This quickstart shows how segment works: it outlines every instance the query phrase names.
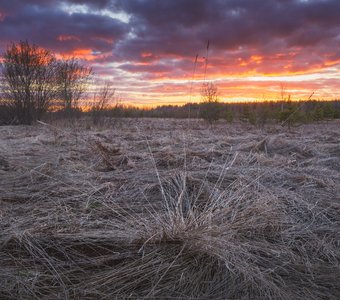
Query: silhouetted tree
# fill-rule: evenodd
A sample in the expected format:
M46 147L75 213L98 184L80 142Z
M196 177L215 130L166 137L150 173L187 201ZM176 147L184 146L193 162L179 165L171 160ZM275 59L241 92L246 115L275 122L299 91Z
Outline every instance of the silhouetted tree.
M218 93L218 89L216 85L212 82L206 82L208 83L204 83L201 90L201 94L202 102L205 103L217 103L219 99Z
M115 93L116 89L112 87L110 83L109 82L105 82L103 86L98 89L94 94L92 103L91 108L91 112L93 123L97 125L100 120L100 118L104 111L108 109L109 104L115 99Z
M47 111L50 106L52 101L56 96L57 89L56 78L56 59L50 51L39 47L26 41L20 41L9 46L3 55L2 68L2 82L1 86L4 105L8 106L13 111L18 122L22 124L30 124L37 119L40 119L43 114Z
M69 113L71 113L74 109L78 108L78 103L87 88L87 84L92 73L92 68L82 65L77 59L73 57L73 58L61 60L58 64L58 75L59 97L63 109Z
M219 119L220 115L220 107L218 102L219 100L218 94L218 90L217 86L213 83L212 82L208 82L203 84L201 91L202 105L202 109L200 112L200 116L211 124Z

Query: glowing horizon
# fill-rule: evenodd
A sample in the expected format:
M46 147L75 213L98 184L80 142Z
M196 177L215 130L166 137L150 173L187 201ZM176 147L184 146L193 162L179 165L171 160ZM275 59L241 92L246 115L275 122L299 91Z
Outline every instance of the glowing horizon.
M218 88L221 102L280 100L283 85L285 98L291 95L291 100L306 100L314 92L313 99L331 100L340 98L340 20L337 13L340 9L340 1L332 0L246 0L242 1L166 0L100 0L96 1L82 0L36 0L24 1L17 0L0 4L0 46L2 53L10 42L25 40L51 50L59 56L75 56L92 67L98 78L98 86L104 81L110 81L124 103L145 107L167 104L181 105L188 102L199 102L201 85L208 80L214 82Z

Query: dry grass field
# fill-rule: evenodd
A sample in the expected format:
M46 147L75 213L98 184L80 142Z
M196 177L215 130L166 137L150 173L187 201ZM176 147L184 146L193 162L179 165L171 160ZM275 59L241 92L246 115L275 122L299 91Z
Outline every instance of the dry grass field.
M271 125L263 129L240 123L218 123L212 127L199 120L121 119L109 121L103 126L92 128L79 120L71 124L38 124L34 126L0 126L0 299L99 299L132 298L210 299L340 299L340 121L333 121L299 126L289 130L278 125Z

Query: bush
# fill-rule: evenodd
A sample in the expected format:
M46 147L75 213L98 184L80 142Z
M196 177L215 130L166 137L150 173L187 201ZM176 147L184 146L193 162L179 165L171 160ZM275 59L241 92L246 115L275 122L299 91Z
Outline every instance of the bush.
M36 120L41 118L44 113L49 109L51 102L56 96L57 89L56 78L56 59L50 51L22 41L16 44L14 42L5 52L3 56L2 69L2 93L5 100L4 103L11 111L15 111L15 115L18 122L22 124L30 124Z

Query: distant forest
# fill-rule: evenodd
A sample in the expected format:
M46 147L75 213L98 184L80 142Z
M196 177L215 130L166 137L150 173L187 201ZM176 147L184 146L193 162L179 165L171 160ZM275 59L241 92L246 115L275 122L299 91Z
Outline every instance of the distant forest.
M249 103L229 103L215 102L189 103L182 106L172 105L164 105L149 109L141 108L119 104L101 111L93 111L83 112L77 109L73 113L73 117L91 116L95 123L101 119L106 117L127 118L196 118L204 119L211 124L218 120L224 120L227 122L240 121L244 121L257 126L262 126L268 123L280 123L284 125L290 126L294 124L305 123L330 119L340 119L340 100L328 101L320 101L310 100L308 101L277 101ZM48 117L57 118L64 118L66 114L62 111L50 113Z
M52 112L47 112L44 117L45 120L52 120L68 118L79 118L87 116L91 118L95 124L99 123L105 118L179 118L204 119L211 124L219 120L225 120L226 122L241 121L247 122L254 125L261 126L270 123L280 123L289 126L296 124L306 123L331 119L340 119L340 100L328 101L320 101L310 100L308 101L277 101L249 103L229 103L215 102L189 103L182 106L172 105L164 105L153 108L139 108L134 106L117 103L113 106L100 110L96 110L84 111L80 108L76 108L71 111L60 110ZM8 108L4 106L0 106L0 124L17 124L16 120L12 118L12 114L8 112Z

